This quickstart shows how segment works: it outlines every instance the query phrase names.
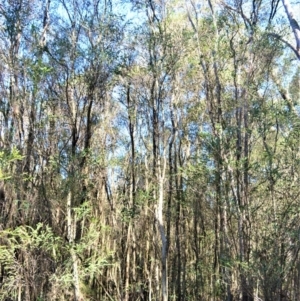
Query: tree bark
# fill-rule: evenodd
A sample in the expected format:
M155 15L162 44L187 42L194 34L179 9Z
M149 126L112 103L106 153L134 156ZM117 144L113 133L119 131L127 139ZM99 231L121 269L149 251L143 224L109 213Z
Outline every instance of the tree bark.
M294 50L296 54L298 59L300 60L300 27L298 23L295 18L291 8L289 0L282 0L282 3L285 9L286 14L289 20L290 25L294 34L296 43L296 47Z

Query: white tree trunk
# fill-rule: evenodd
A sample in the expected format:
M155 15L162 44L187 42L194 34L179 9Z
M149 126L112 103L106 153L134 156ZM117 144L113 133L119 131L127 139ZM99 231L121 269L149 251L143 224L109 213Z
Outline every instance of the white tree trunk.
M156 217L162 243L162 255L161 260L162 268L161 273L162 273L161 277L162 293L162 301L167 301L168 299L168 290L167 267L167 239L164 226L163 215L164 192L164 185L166 165L166 160L165 153L162 159L163 161L163 166L161 166L161 160L160 158L158 166L159 165L160 173L158 177L159 181L158 186L159 184L159 191L157 209L156 213Z
M296 43L296 47L294 50L297 55L297 56L300 61L300 29L299 25L296 20L293 13L289 0L282 0L283 5L285 9L287 17L288 17L290 25L291 26L295 37Z
M165 232L163 221L163 213L162 215L163 209L163 185L164 179L160 177L159 184L159 197L157 215L158 224L162 243L162 259L161 257L162 265L162 301L167 301L168 299L168 291L167 270L167 238Z

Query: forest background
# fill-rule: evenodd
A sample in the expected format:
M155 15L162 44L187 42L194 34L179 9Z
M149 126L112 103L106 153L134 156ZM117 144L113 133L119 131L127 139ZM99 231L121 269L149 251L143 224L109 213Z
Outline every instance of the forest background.
M203 0L133 0L125 2L108 0L2 0L0 7L0 300L26 301L59 300L186 301L276 301L299 300L300 292L300 138L300 2L295 0Z

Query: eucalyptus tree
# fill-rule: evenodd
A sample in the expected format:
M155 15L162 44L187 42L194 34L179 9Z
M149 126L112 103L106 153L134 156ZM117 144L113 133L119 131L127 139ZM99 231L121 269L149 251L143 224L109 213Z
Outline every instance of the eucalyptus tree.
M43 81L37 71L41 66L38 62L38 48L35 40L39 40L39 31L43 29L43 18L44 8L42 4L32 1L4 1L1 5L1 65L2 70L1 83L1 147L4 153L13 154L17 149L20 154L20 160L9 165L10 178L1 183L4 195L3 204L5 204L1 219L3 229L29 224L35 225L41 218L40 204L38 200L40 180L37 170L41 163L37 150L34 146L36 129L38 125L41 110L40 101L41 94L38 89L42 86ZM8 238L3 238L4 249L8 247L7 251L14 254L9 262L1 261L2 273L1 299L9 295L14 296L20 300L31 300L36 299L43 289L44 285L41 280L41 275L45 275L49 266L48 256L45 256L45 264L37 274L35 268L42 251L36 250L36 257L33 251L15 246L13 235L8 232ZM37 287L31 288L31 282L37 283ZM16 239L22 240L22 236Z
M174 31L176 10L171 3L155 3L151 1L147 1L134 7L144 16L143 29L139 28L135 31L136 37L129 43L129 49L134 47L134 51L125 64L121 72L121 90L120 99L127 112L126 117L131 148L129 156L131 164L137 164L136 168L130 167L128 179L131 192L129 196L130 207L133 212L129 226L135 224L130 237L139 237L136 241L145 240L146 254L145 258L141 260L139 252L143 252L136 244L134 249L137 254L130 257L138 262L143 261L144 285L149 298L161 298L167 301L169 290L168 279L170 274L182 275L175 265L168 267L169 247L175 241L173 219L177 199L178 209L181 205L179 197L180 191L178 179L179 168L177 163L180 144L178 137L180 111L178 105L185 86L181 84L184 78L185 66L183 67L184 56L188 54L184 44L184 38L181 31L185 27L178 23L178 31ZM125 276L125 283L135 282L133 274ZM143 224L143 232L139 232L140 219L144 217L147 223ZM142 195L148 196L148 201L141 202L140 198L146 198ZM142 168L145 173L141 175L136 172ZM177 288L174 277L171 286ZM180 250L176 259L181 260ZM180 210L178 210L177 222L180 218ZM181 243L177 236L178 249ZM180 229L177 225L177 235ZM157 251L161 247L161 253ZM178 281L182 281L180 275ZM149 240L153 243L149 245Z
M256 175L252 159L256 149L254 145L255 138L254 108L261 105L257 104L257 100L261 99L262 103L271 101L272 96L266 92L261 96L261 91L267 83L275 64L275 58L279 58L282 54L280 44L270 38L264 28L264 13L263 6L253 5L251 10L251 3L235 3L236 7L232 7L229 3L224 3L220 6L210 2L200 8L192 2L186 6L190 24L193 29L199 56L199 67L203 74L203 100L206 104L206 128L202 138L203 142L202 152L206 155L209 160L206 164L211 168L210 174L211 180L209 186L212 191L209 195L204 192L204 197L210 200L210 205L213 210L214 226L210 225L210 229L214 231L212 270L213 274L210 293L217 298L253 300L255 293L255 280L257 276L254 271L249 272L253 258L253 225L258 204L254 200L252 193ZM204 37L211 42L205 42Z
M94 139L99 139L105 133L101 133L100 126L104 127L107 116L107 110L112 106L109 102L110 84L114 70L118 63L117 50L122 37L117 16L113 14L111 6L107 3L73 2L63 1L59 3L61 14L56 17L56 25L53 30L51 39L44 52L55 67L55 73L49 89L57 108L55 126L61 128L59 132L60 138L54 154L56 162L59 167L59 176L64 178L62 182L65 186L65 190L62 195L65 202L58 203L61 216L57 223L61 224L65 211L66 223L63 233L67 238L70 248L72 267L74 291L74 298L79 301L85 298L81 288L84 281L88 283L94 279L86 280L86 275L81 270L77 244L84 240L85 231L91 226L84 216L80 216L79 211L75 208L80 208L87 202L93 207L96 203L90 204L92 196L88 189L91 184L90 179L92 171L89 167L89 163L100 155L107 156L107 138L102 139L102 144L96 146ZM99 188L109 185L104 165L101 177L104 181ZM109 191L105 197L110 201ZM108 131L104 136L110 135Z
M299 61L300 59L300 28L299 24L300 20L298 15L298 21L293 12L293 8L291 5L289 0L282 0L282 3L284 7L286 15L289 21L290 26L294 35L296 45L295 47L292 45L288 43L286 44L294 51ZM278 4L279 3L275 4L278 5Z
M24 269L16 286L19 300L32 300L50 294L53 301L60 295L67 297L70 293L70 289L74 286L74 298L79 301L87 297L81 287L90 285L99 274L102 255L90 254L90 245L85 246L89 236L99 226L99 222L87 223L87 216L83 214L92 193L86 189L91 185L90 178L94 171L87 165L98 157L98 149L106 157L107 139L100 129L106 123L107 111L110 107L109 84L118 61L116 51L123 35L119 27L122 19L113 14L111 4L101 3L59 1L40 3L24 1L7 1L1 5L2 35L1 43L3 59L2 93L3 97L1 101L2 145L7 151L16 145L24 159L15 164L13 181L4 183L5 198L10 202L6 211L11 213L5 226L25 224L35 227L39 220L52 226L56 235L65 239L61 257L70 256L70 269L62 270L60 264L55 264L54 271L48 266L29 275L25 270L26 262L34 264L35 260L21 248L18 252L17 260ZM38 279L46 274L48 282L44 285L30 288L30 282ZM79 258L82 256L87 259L84 264L93 265L94 273L83 270ZM103 183L98 189L109 185L104 165L101 178ZM97 210L98 204L91 200L88 207ZM72 276L71 284L64 280L70 271ZM93 139L102 139L101 148ZM4 47L9 48L9 56L4 55ZM55 274L59 269L62 276ZM11 296L15 294L12 288ZM51 274L53 278L50 285ZM98 294L99 288L94 293ZM109 193L105 196L109 199Z
M297 299L299 294L299 211L297 206L299 177L299 107L299 70L293 66L293 57L283 46L288 45L299 56L297 15L293 16L286 0L269 3L262 1L174 1L164 2L148 0L123 4L137 18L127 24L111 1L39 1L7 0L0 5L0 45L1 49L0 108L0 205L1 231L0 266L0 298L12 297L19 300L166 300L272 300ZM277 25L284 7L289 18ZM292 47L291 38L296 38L296 46Z

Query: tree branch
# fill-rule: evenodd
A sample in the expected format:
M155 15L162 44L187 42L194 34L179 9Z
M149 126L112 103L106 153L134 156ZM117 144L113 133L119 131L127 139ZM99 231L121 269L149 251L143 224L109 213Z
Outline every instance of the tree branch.
M273 37L282 42L292 50L296 55L299 60L300 60L300 51L299 51L291 44L287 41L282 38L279 34L273 33L269 33L266 35Z

